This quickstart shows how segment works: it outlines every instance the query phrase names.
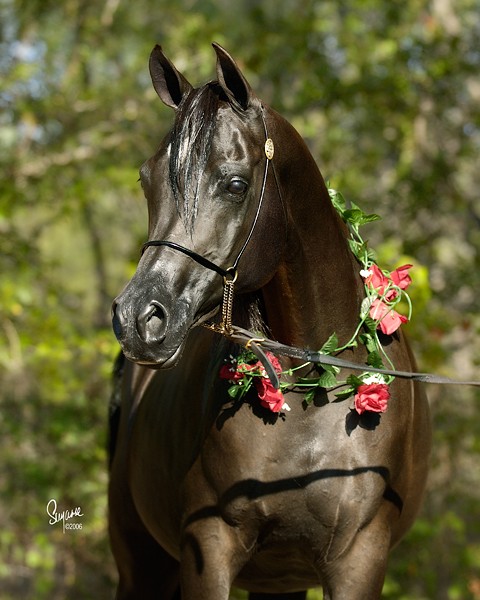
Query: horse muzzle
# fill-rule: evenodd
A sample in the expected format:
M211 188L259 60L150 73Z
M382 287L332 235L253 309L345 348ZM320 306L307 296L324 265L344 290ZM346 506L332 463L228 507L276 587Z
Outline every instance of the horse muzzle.
M157 282L139 286L135 276L112 304L112 327L126 357L131 361L154 368L169 368L175 366L180 359L189 330L213 317L219 308L218 292L212 295L210 293L202 294L202 283L208 287L208 278L204 278L193 287L181 287L162 285ZM204 297L208 298L208 302L201 302Z
M155 299L147 300L131 297L127 290L115 299L112 305L112 324L115 335L121 346L126 357L135 362L151 366L162 367L166 366L176 354L186 334L180 327L172 328L172 321L185 323L187 314L177 305L175 319L165 304ZM180 315L184 318L179 319Z

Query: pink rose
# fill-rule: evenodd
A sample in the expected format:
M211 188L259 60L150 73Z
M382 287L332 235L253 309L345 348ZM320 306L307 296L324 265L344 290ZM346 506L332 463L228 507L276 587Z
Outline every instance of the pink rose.
M393 333L404 323L408 321L407 317L401 315L379 299L377 299L372 302L369 313L370 317L374 320L379 322L378 326L384 334L389 335Z
M354 399L355 405L355 410L360 414L366 411L377 412L385 412L387 409L388 401L390 397L389 388L388 384L376 383L369 384L364 384L359 386Z
M379 295L383 295L390 282L388 278L384 275L380 268L376 264L372 264L369 270L372 273L366 278L365 283L366 285L371 287L377 291Z
M284 397L280 389L275 389L269 378L265 377L255 379L255 384L260 402L261 405L275 413L280 412L284 403Z
M403 290L407 288L412 282L410 275L409 276L408 271L414 265L408 264L400 267L395 270L396 271L391 272L390 277L393 283L398 287Z

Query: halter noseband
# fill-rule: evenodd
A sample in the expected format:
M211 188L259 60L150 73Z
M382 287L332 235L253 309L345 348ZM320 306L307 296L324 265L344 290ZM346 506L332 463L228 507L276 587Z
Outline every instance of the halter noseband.
M204 267L215 272L223 277L224 288L222 306L222 320L220 324L205 324L206 327L220 333L229 335L232 331L232 323L231 318L233 302L234 286L238 273L238 265L251 239L259 217L265 192L269 166L274 154L274 145L272 139L269 138L264 113L264 108L262 107L261 117L265 133L265 149L266 160L260 196L254 219L252 225L243 245L238 254L232 266L225 269L194 251L174 242L167 240L150 240L143 244L141 254L143 255L147 248L165 246L182 253L186 255Z

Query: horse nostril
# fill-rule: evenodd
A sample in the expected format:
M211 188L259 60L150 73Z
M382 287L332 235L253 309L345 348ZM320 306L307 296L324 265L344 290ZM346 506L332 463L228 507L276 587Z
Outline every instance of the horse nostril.
M136 322L137 330L141 338L146 342L161 343L165 337L166 333L168 317L166 310L159 302L153 301L138 315Z
M123 331L123 327L122 325L120 315L119 317L118 305L115 300L112 305L112 325L114 333L118 341L122 338Z

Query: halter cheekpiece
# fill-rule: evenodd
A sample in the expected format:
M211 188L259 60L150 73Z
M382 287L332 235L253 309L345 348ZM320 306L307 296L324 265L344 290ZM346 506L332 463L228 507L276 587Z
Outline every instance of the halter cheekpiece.
M213 331L229 336L233 334L232 321L232 314L234 291L234 286L238 276L238 265L253 235L260 213L263 202L266 187L269 165L274 155L274 141L269 137L263 107L262 105L261 114L266 139L264 149L266 160L260 196L253 222L249 232L232 266L225 269L189 248L168 240L150 240L143 244L141 254L142 254L150 247L156 247L165 246L182 253L188 256L204 267L215 272L223 277L223 294L220 323L205 323L204 326Z

